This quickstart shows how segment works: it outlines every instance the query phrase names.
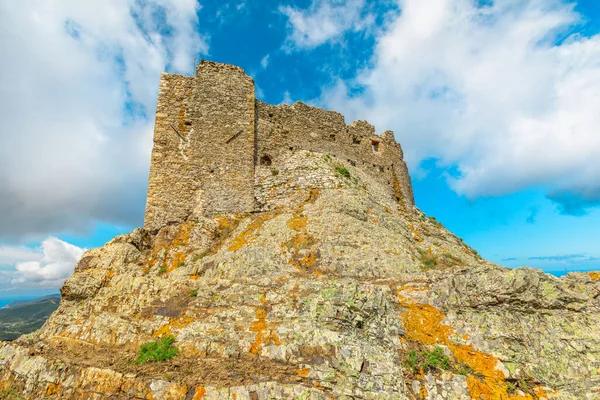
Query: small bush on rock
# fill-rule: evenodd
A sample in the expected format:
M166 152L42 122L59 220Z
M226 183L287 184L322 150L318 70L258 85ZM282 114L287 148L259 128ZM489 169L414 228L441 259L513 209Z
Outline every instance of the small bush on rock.
M175 339L173 336L166 336L160 340L143 344L138 352L138 357L136 363L139 365L149 362L160 362L169 360L176 356L179 352L178 349L173 346Z
M346 178L350 178L350 173L348 169L344 167L337 166L336 168L336 172L341 176Z
M415 350L411 350L408 355L407 362L408 367L414 372L434 370L437 369L449 370L451 366L450 358L446 355L441 347L437 346L431 351L424 350L419 353Z

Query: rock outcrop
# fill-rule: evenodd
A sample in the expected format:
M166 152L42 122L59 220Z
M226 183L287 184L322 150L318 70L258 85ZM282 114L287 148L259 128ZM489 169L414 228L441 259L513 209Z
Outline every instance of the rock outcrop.
M208 214L192 206L185 220L116 237L103 247L86 252L63 287L60 307L39 331L0 346L0 398L99 399L545 399L600 399L600 273L574 273L560 279L529 268L510 270L483 260L471 247L401 198L391 196L388 184L345 158L323 152L296 150L278 158L277 169L258 163L255 173L256 202L271 205L248 212ZM161 362L136 363L141 345L167 337L172 338L179 355Z

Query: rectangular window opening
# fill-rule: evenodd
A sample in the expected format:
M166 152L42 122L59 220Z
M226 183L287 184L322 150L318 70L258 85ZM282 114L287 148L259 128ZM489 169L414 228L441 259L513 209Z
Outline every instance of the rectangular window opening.
M375 140L371 140L371 145L373 153L374 152L379 152L380 145L379 141Z

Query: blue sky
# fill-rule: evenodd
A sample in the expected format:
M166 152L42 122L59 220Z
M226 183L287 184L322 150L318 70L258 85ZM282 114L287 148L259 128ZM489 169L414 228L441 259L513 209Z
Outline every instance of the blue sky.
M402 145L412 175L417 205L475 248L487 259L511 267L527 265L560 274L566 271L600 269L600 115L600 3L594 0L567 1L551 0L405 0L199 1L190 0L81 2L68 0L55 4L40 0L0 1L0 17L4 41L0 42L0 106L2 121L0 157L0 297L43 295L58 289L84 248L98 247L116 235L142 225L159 74L163 71L192 74L195 57L240 65L255 79L258 98L273 104L301 101L342 112L348 122L366 118L380 132L391 128Z

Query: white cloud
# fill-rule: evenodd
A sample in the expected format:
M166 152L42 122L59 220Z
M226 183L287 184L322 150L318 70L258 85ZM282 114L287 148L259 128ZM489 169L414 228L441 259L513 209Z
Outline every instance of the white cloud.
M406 0L400 2L401 12L378 38L371 66L360 73L355 82L340 82L324 91L322 100L328 107L344 111L349 118L367 118L380 129L393 129L405 150L406 158L414 170L423 159L436 156L443 165L457 165L461 175L450 179L451 186L459 193L472 197L504 194L532 186L543 187L557 200L565 191L583 199L583 204L600 200L600 111L600 36L584 37L573 33L561 42L559 38L582 21L571 5L555 0L497 0L490 6L479 7L472 0ZM355 84L362 88L358 95L348 94Z
M11 269L3 268L0 272L1 291L7 291L22 290L34 288L59 288L72 273L76 264L81 257L85 250L53 237L49 237L41 243L41 248L25 250L21 247L3 246L0 250L0 264L7 264L12 261L14 265Z
M270 60L270 55L267 55L262 58L260 63L262 68L262 69L266 69L268 67Z
M283 98L281 102L281 104L285 104L289 105L293 104L293 99L292 101L291 95L289 91L285 91L284 94Z
M207 51L207 42L197 31L196 0L116 0L92 1L0 0L0 118L3 122L0 137L0 237L24 240L42 237L49 233L87 229L96 220L130 225L140 223L142 219L159 75L164 70L189 74L193 71L193 56Z
M374 22L373 16L365 11L365 0L314 0L308 9L299 9L288 6L280 7L280 12L286 15L288 19L289 34L288 39L295 47L302 49L309 49L317 47L329 41L335 41L340 39L346 31L358 31L366 28Z
M7 265L12 265L20 261L37 260L42 257L42 252L38 249L34 249L24 246L8 246L4 245L0 247L0 266Z

